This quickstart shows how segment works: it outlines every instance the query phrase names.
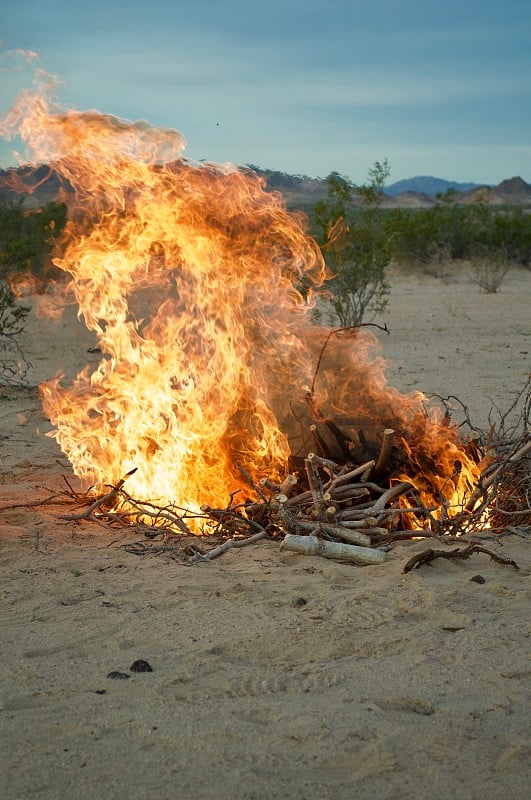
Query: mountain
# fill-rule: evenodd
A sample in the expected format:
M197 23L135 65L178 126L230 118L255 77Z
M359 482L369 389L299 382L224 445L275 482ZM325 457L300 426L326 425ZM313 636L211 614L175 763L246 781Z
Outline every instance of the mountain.
M10 202L21 200L27 208L38 207L63 198L74 190L50 165L44 164L36 166L26 165L18 168L0 169L0 199Z
M279 191L283 196L289 208L293 208L307 210L320 200L326 197L328 189L328 184L325 178L314 178L304 175L294 175L270 169L263 169L255 165L249 165L245 166L259 176L266 182L266 190L271 191Z
M419 193L433 197L438 194L443 194L449 190L452 189L458 192L464 192L482 187L485 184L465 183L460 183L430 176L416 176L416 177L400 180L384 188L385 194L393 196L406 192L412 192Z
M496 186L453 182L429 176L418 176L397 182L385 188L384 208L419 208L432 206L437 202L435 195L453 189L457 192L453 202L464 205L474 204L531 206L531 186L518 176L503 181ZM60 178L51 164L35 167L26 166L4 170L0 169L0 199L15 202L20 198L27 208L34 208L59 199L66 199L73 190L69 183ZM260 176L265 182L267 191L276 191L282 194L289 209L296 209L309 213L316 203L327 196L328 186L326 178L315 178L304 175L294 175L249 164L241 167ZM361 197L353 197L353 205L361 204Z

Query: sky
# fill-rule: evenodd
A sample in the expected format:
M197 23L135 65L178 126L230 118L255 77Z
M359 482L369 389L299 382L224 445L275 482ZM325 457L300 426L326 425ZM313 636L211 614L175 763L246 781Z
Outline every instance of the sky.
M373 162L388 159L391 170L390 182L418 175L431 175L451 180L494 184L518 174L531 183L531 3L527 0L264 0L126 0L7 0L0 9L0 117L6 112L21 88L31 88L32 72L12 51L31 50L38 54L40 67L60 78L59 100L66 108L93 109L131 120L144 119L154 126L178 129L186 137L188 159L250 165L323 178L333 170L361 183ZM0 166L13 165L13 143L0 142Z

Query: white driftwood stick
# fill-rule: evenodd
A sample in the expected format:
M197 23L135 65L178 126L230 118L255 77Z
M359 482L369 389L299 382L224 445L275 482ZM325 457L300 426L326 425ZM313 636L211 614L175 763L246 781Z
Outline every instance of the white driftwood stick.
M332 542L321 540L313 536L300 536L292 534L287 534L280 546L280 550L288 550L305 555L318 555L326 558L352 562L363 565L374 565L383 563L386 554L381 550L374 549L348 544Z

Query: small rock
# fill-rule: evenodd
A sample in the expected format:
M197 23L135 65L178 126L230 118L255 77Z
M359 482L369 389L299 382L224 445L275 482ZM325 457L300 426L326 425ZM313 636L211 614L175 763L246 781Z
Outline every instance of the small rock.
M153 672L153 669L149 663L146 660L140 659L134 661L130 668L131 672Z
M479 584L483 584L487 581L486 580L483 576L478 574L470 578L470 580Z
M129 679L130 675L124 672L116 671L112 671L108 673L107 678L114 679L122 680Z

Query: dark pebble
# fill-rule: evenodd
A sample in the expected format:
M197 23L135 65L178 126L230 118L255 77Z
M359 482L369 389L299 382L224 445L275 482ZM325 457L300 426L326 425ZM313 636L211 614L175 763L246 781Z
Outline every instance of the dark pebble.
M301 607L307 604L307 600L303 597L297 597L293 602L293 606L296 607Z
M112 672L108 673L107 678L114 679L122 680L129 679L130 675L126 673L118 671L110 671Z
M478 574L470 578L470 580L479 584L484 584L486 581L486 579L482 576Z
M131 672L153 672L153 669L149 663L144 660L140 659L134 661L130 668Z
M106 694L106 690L104 689L100 689L102 690L95 690L95 693L99 695L103 695Z

